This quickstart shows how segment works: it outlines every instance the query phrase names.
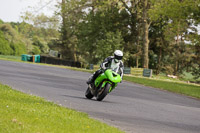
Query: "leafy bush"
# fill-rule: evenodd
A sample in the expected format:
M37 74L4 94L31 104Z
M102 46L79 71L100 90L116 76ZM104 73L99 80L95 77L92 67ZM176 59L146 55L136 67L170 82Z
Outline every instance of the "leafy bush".
M3 32L0 31L0 54L5 55L9 55L13 53L13 51L10 46L8 41L4 38Z
M100 39L102 40L97 41L97 47L96 51L98 56L99 56L99 60L101 61L107 57L113 55L113 53L116 49L120 49L121 51L122 47L122 44L124 44L122 37L120 32L115 32L117 33L111 32L107 32L105 35L105 39Z
M11 47L13 50L13 55L19 55L27 53L27 51L24 43L20 42L19 42L15 44L13 43L11 43Z
M41 53L40 49L36 46L35 45L32 51L32 54L36 55Z

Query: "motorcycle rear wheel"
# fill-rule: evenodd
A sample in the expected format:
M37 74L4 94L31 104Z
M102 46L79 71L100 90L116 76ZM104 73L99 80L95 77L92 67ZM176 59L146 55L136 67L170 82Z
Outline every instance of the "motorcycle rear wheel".
M108 93L111 86L112 85L108 83L104 86L105 87L101 89L98 93L96 98L98 101L102 101ZM103 90L102 91L102 89L103 89Z

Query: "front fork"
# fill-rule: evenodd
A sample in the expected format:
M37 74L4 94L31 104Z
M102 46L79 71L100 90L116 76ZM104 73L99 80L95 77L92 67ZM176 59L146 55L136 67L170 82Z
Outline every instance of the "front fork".
M109 81L104 81L101 87L102 88L104 88L107 83L111 84L111 86L108 93L110 93L117 85L117 83L113 83Z

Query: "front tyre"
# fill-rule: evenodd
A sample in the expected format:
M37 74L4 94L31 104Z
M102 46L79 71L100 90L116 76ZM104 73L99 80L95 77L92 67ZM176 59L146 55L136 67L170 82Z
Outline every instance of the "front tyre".
M107 83L104 88L100 89L97 95L97 98L96 98L98 101L102 101L108 93L111 86L111 84Z
M90 99L94 97L91 92L89 88L90 87L88 87L85 93L86 98Z

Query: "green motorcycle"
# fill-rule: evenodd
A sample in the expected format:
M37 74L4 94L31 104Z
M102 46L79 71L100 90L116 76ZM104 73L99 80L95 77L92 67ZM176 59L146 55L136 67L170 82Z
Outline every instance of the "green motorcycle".
M115 72L110 69L108 69L103 72L105 73L100 74L96 79L94 82L94 83L89 84L87 89L85 93L86 98L91 99L94 97L96 97L96 100L101 101L105 98L105 96L113 90L117 85L122 80L119 74Z

